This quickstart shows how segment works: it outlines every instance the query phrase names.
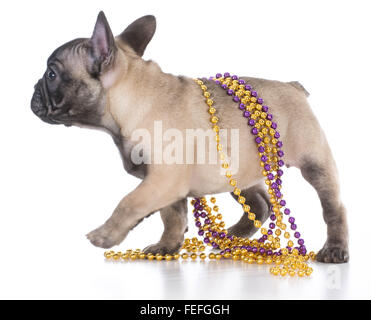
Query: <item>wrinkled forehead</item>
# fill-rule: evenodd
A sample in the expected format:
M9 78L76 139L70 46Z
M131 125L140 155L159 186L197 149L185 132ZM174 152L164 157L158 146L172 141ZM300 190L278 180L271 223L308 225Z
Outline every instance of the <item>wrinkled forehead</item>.
M47 60L47 66L55 65L62 70L67 70L73 73L80 73L81 71L86 69L86 60L88 56L88 39L80 38L66 43L55 50Z

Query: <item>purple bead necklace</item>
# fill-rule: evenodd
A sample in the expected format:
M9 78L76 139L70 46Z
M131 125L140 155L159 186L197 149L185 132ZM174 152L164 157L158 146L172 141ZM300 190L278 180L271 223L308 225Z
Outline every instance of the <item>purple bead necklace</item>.
M215 205L212 209L207 204L205 198L197 198L193 199L195 223L199 230L198 235L204 237L203 242L210 247L223 249L217 256L209 255L209 258L231 258L235 260L242 260L249 263L268 264L275 263L276 267L271 268L271 274L285 276L286 274L303 276L312 274L312 269L306 263L310 258L315 259L314 253L307 254L307 250L295 223L295 219L288 208L281 192L284 161L283 160L284 153L282 149L283 143L280 139L277 123L273 121L273 115L269 112L269 108L255 90L242 79L237 76L226 73L222 74L218 73L215 77L208 78L220 85L238 106L251 129L259 154L261 167L270 196L271 210L269 229L261 228L261 223L250 210L250 206L245 203L245 198L240 195L241 189L236 187L237 181L232 178L231 172L227 170L225 175L229 180L229 184L234 187L233 191L245 212L256 228L260 228L262 235L259 239L250 240L228 235L223 222L221 227L216 221L212 211L218 212L219 208ZM218 133L220 129L218 125L219 119L216 115L216 110L213 106L214 102L203 80L195 79L196 83L200 85L211 115L210 121L216 134L216 141L220 141ZM291 235L283 221L283 216L288 216L288 222L296 240L297 245L290 239ZM279 238L283 234L287 242L286 247L282 247ZM221 145L217 143L217 150L222 155L221 159L225 159ZM228 170L229 164L222 160L222 167ZM182 248L189 250L190 245L186 243ZM210 200L214 205L216 200L213 196ZM222 218L219 213L216 218Z

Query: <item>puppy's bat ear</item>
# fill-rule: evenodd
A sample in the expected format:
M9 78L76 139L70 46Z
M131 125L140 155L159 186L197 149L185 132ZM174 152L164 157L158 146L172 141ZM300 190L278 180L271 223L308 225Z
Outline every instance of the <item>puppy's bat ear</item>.
M136 20L127 27L119 36L122 41L126 43L140 56L142 56L148 44L152 38L155 32L156 28L156 18L152 15L146 15Z
M96 23L94 29L93 34L90 40L91 50L91 54L93 61L92 72L98 75L102 74L106 70L112 65L117 51L117 46L116 48L114 37L104 13L101 11L98 15Z

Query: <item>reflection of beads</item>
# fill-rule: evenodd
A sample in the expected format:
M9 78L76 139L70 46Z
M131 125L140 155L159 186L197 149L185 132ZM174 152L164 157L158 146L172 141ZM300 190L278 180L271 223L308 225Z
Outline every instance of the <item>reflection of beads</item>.
M207 246L221 250L218 254L212 253L208 255L209 260L231 259L236 261L241 260L250 264L275 264L270 270L272 275L291 276L310 276L313 271L307 264L308 259L315 260L316 256L314 252L308 253L295 223L295 218L290 215L291 211L286 207L286 203L281 192L283 170L284 162L282 158L284 154L282 150L283 143L279 140L280 134L277 130L277 123L273 121L273 115L268 113L269 109L263 102L256 91L242 79L228 73L223 74L218 73L215 78L209 78L220 85L239 107L247 121L248 125L252 127L251 132L255 138L261 165L270 197L271 209L272 213L270 217L269 229L263 228L261 223L246 202L245 197L241 196L241 189L237 187L238 181L232 177L231 171L226 170L225 175L243 209L256 228L260 228L262 236L258 239L252 239L236 237L228 234L214 197L209 198L212 206L208 205L205 197L196 198L191 201L196 226L199 230L197 234L203 238L203 242L195 237L191 239L185 239L181 249L187 251L181 254L161 254L144 253L139 249L133 251L128 249L126 253L110 251L105 252L106 259L125 260L147 259L160 261L164 260L168 261L181 259L186 260L206 259L207 255L203 252ZM207 87L202 80L195 79L196 83L200 86L211 116L210 120L215 136L216 146L222 168L226 169L230 166L226 159L220 140L217 111ZM290 229L295 231L294 236L299 246L294 247L294 243L290 238L290 232L286 231L287 225L282 222L284 214L289 216ZM287 240L286 247L281 247L281 234Z

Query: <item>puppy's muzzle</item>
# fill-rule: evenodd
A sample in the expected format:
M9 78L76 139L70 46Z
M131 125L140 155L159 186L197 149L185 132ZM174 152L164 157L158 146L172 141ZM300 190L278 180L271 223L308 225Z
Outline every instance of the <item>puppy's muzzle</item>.
M39 118L45 122L52 124L56 124L58 123L48 117L48 109L46 105L45 100L44 93L42 87L42 79L40 79L36 85L34 87L35 90L33 96L31 100L31 108L34 114L39 117Z
M41 90L35 86L35 91L32 98L31 103L31 108L34 113L39 117L41 117L46 116L47 110L47 108L43 105L42 96Z

